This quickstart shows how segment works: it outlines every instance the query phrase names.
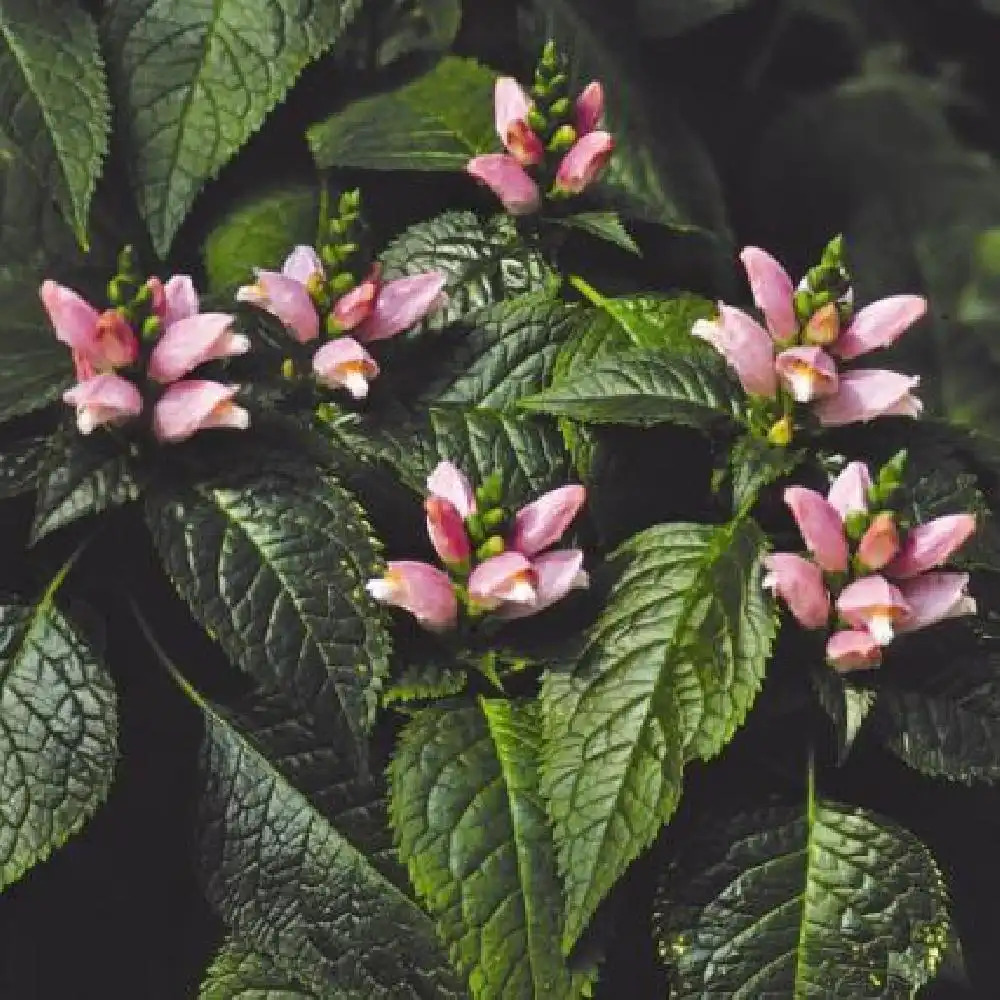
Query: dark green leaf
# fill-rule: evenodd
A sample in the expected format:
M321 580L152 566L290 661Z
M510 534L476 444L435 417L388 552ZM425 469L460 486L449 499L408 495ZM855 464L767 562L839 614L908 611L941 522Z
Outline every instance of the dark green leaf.
M860 1000L906 1000L935 975L949 941L950 927L942 875L926 847L910 833L875 814L811 797L801 808L768 810L735 818L727 824L716 820L697 831L689 852L664 876L656 917L656 935L662 958L671 967L671 997L684 1000L713 996L780 997L801 1000L839 996Z
M407 666L400 675L387 684L382 696L382 704L388 707L406 705L410 703L443 699L459 694L467 688L468 676L464 668L446 667L438 663L424 663Z
M649 351L634 350L579 364L572 373L547 390L520 400L519 405L530 411L571 418L588 423L615 423L647 426L662 423L673 423L703 428L740 419L743 409L743 397L739 388L728 376L718 358L706 351L689 357Z
M382 257L387 279L439 269L447 275L445 290L449 300L445 308L433 312L427 322L429 328L436 329L447 325L475 310L507 298L533 291L553 290L559 286L559 279L546 264L541 254L523 243L512 220L501 214L483 222L472 213L455 211L447 213L409 228L388 247Z
M0 767L3 809L0 815L0 890L15 882L78 831L107 796L117 756L117 707L113 681L86 641L55 606L52 597L61 580L57 580L37 605L10 604L0 607Z
M54 437L38 479L38 493L31 537L32 545L51 532L64 527L83 517L95 515L138 499L141 487L134 477L129 457L118 440L110 435L101 433L90 436L80 435L74 428L63 431Z
M199 1000L322 1000L320 994L294 983L293 979L272 960L263 954L250 949L231 937L218 952L207 970L199 992Z
M603 183L610 200L625 214L681 230L702 230L728 241L729 237L718 178L698 139L667 104L659 102L656 109L657 130L651 126L640 87L630 81L624 67L635 58L627 44L615 45L621 40L620 19L599 0L534 0L528 26L534 56L548 38L553 38L570 59L570 85L577 91L594 78L604 82L607 95L607 128L616 138L616 149Z
M470 59L448 56L441 60L429 73L393 92L362 99L309 130L308 139L318 166L323 169L348 167L387 170L462 170L471 157L498 146L493 119L493 72Z
M173 491L152 492L147 498L148 523L167 571L199 622L220 641L230 659L270 690L280 690L289 700L325 718L335 715L353 731L360 744L387 669L389 638L383 613L364 591L364 581L375 575L380 553L363 514L351 496L332 479L304 474L300 477L273 472L247 476L233 474Z
M842 763L848 757L860 730L876 705L877 692L869 688L856 686L824 663L812 666L810 678L822 708L827 714L833 726L838 762Z
M338 58L349 66L353 72L386 68L398 60L416 54L440 54L449 50L458 32L461 16L461 0L367 0L365 16L355 21L337 48Z
M361 0L218 0L211 4L188 4L172 7L167 16L156 0L112 0L104 24L111 74L131 149L133 178L140 207L157 251L164 255L204 183L215 176L261 125L266 115L281 101L302 70L332 46L360 6Z
M645 35L653 37L672 37L701 26L736 9L749 5L753 0L638 0L637 13L641 30Z
M252 281L255 267L279 270L284 259L295 244L312 245L316 238L319 207L319 192L317 186L297 185L271 191L237 205L210 233L204 243L204 260L210 289L218 294L231 293L237 286Z
M47 436L33 436L15 441L0 452L0 498L8 498L34 490L50 446L51 438Z
M678 523L656 526L633 537L618 552L629 560L571 673L550 671L542 688L545 734L543 783L555 829L560 865L567 889L567 918L562 947L568 951L580 936L599 903L632 860L647 847L677 806L684 760L715 756L743 722L761 684L775 629L773 608L761 588L760 571L765 539L754 523L744 520L721 526Z
M4 83L0 88L0 147L8 157L16 156L34 173L43 189L55 196L81 244L86 246L89 208L108 145L109 125L109 102L96 28L90 17L72 0L50 0L41 4L31 0L4 0L0 21L0 71Z
M449 947L453 964L469 979L472 996L480 1000L520 997L576 998L584 995L591 976L571 973L560 956L559 890L553 844L538 787L538 765L541 737L538 706L486 699L476 706L452 710L428 709L418 714L405 729L391 767L392 821L414 886L438 921L439 934ZM462 845L460 856L455 855L455 844Z
M631 253L641 256L640 249L616 212L606 212L594 211L548 220L552 223L565 228L576 229L611 243Z

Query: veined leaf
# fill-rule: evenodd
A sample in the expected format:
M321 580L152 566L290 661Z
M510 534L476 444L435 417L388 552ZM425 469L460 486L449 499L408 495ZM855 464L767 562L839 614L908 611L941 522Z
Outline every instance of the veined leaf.
M411 703L442 699L459 694L466 689L468 681L467 671L460 667L447 667L437 663L420 663L406 666L398 677L393 678L386 686L382 698L383 705L389 707L410 705Z
M760 572L765 540L759 529L747 519L720 526L678 523L659 525L633 536L617 553L629 559L572 672L549 671L542 686L545 745L543 784L555 830L561 872L567 888L567 916L562 945L569 952L597 907L631 861L646 848L678 805L683 761L716 755L743 722L760 686L775 630L773 607L761 588Z
M447 278L445 289L448 299L446 306L433 312L425 323L428 328L438 329L459 319L472 311L510 297L533 291L552 290L558 287L560 279L550 269L539 252L525 245L519 236L514 222L504 214L482 221L471 212L453 211L410 227L392 242L382 256L386 280L433 270L443 271Z
M307 65L331 48L361 5L361 0L218 0L193 2L164 9L159 0L111 0L104 24L110 69L120 111L126 123L138 201L157 251L164 256L203 184L213 178L254 133Z
M14 442L0 451L0 498L8 498L35 490L52 439L46 435L28 437Z
M493 85L496 74L471 59L447 56L428 73L395 91L359 100L308 131L308 140L318 166L323 169L351 167L385 170L462 170L471 157L499 146L493 122Z
M617 212L609 211L590 211L562 217L555 217L546 221L563 228L578 230L617 246L630 253L641 256L641 250L625 226Z
M0 9L0 142L7 154L22 160L36 176L42 188L56 197L80 244L86 246L89 208L108 145L109 125L109 102L96 25L74 0L47 0L46 4L27 0L3 0Z
M147 519L166 570L198 621L219 640L231 660L269 689L281 691L289 700L327 718L334 715L351 728L361 746L387 666L389 637L382 610L365 593L363 582L375 574L380 555L362 511L351 496L332 479L303 474L300 478L265 472L255 476L233 475L175 490L151 493L147 498Z
M406 726L391 767L392 821L415 888L437 918L440 935L449 946L453 964L469 979L471 994L479 1000L521 997L577 998L583 995L591 976L571 973L559 954L560 915L553 903L559 898L554 849L538 787L538 766L541 738L540 716L536 704L486 700L465 709L424 709Z
M683 1000L714 996L808 1000L837 996L876 1000L905 1000L934 976L949 942L950 926L942 875L926 847L911 833L867 811L815 798L811 789L803 808L768 810L740 816L725 825L716 821L699 830L691 851L665 874L657 907L656 934L662 957L672 970L671 996Z
M337 48L337 57L354 72L388 67L398 60L416 53L439 54L450 50L459 29L461 17L461 0L369 0L365 18L354 21Z
M62 579L61 573L37 605L11 604L0 606L0 855L0 889L6 888L80 830L108 794L117 755L117 702L112 680L93 650L54 604L54 594Z
M716 424L740 420L744 406L742 392L729 377L717 357L704 351L688 357L651 351L632 350L626 353L598 357L592 361L580 364L568 375L543 392L521 399L518 404L526 410L575 419L585 423L615 423L648 426L664 422L706 428Z
M207 970L199 992L199 1000L322 1000L321 994L295 983L292 977L264 954L252 950L234 938L230 938L222 946Z

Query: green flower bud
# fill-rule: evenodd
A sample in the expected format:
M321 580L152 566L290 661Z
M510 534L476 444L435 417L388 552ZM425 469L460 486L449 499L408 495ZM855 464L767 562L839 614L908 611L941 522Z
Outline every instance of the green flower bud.
M150 315L143 321L141 329L141 339L146 340L152 340L159 336L162 328L161 320L156 315Z
M540 66L550 68L557 68L559 63L559 53L554 39L548 39L544 45L540 59Z
M116 276L109 281L107 287L107 296L110 303L114 306L122 305L127 295L127 283L123 278Z
M843 264L844 239L842 234L839 234L832 238L824 249L821 260L823 264L841 269Z
M486 532L480 515L474 512L466 518L465 524L471 540L475 544L480 544L486 535Z
M849 513L844 523L846 535L852 540L859 540L867 529L869 518L868 514L862 511L855 510Z
M482 514L482 522L486 530L492 530L500 527L507 518L507 513L502 507L493 507Z
M503 489L501 473L494 472L487 476L475 491L478 504L484 509L497 506L502 498Z
M126 245L120 251L117 258L117 269L120 276L135 276L134 248L130 245Z
M346 271L342 271L333 275L329 280L328 286L332 295L338 297L352 290L356 286L357 281L354 275Z
M577 137L576 130L570 125L566 124L559 127L546 147L549 152L558 153L565 151L572 147L576 141Z
M283 378L290 379L294 377L296 372L294 359L290 357L286 357L282 362L281 367L281 374Z
M548 122L546 117L533 106L528 112L526 116L526 121L530 128L537 133L545 132Z
M782 447L788 446L792 439L794 431L794 424L789 416L785 416L779 420L772 426L768 432L767 438L768 442L774 445Z
M145 306L151 302L153 297L153 293L151 288L146 283L139 287L132 300L132 305L140 307Z
M802 289L795 292L793 299L794 310L797 318L800 322L806 322L813 312L813 294L807 289Z
M505 543L502 537L498 535L491 535L477 548L476 555L479 560L483 561L501 554L505 551Z
M555 101L551 106L549 110L550 115L555 118L565 118L570 114L572 106L571 103L567 97L562 97Z

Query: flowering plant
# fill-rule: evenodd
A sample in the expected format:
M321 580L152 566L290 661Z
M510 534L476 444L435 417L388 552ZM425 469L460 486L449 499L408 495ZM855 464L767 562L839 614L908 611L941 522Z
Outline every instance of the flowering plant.
M950 123L924 90L904 101L875 71L811 102L815 119L770 100L768 66L753 66L705 144L679 122L658 135L674 104L632 82L642 66L615 37L633 13L571 0L459 6L458 0L218 0L213 4L0 0L8 119L1 195L0 503L5 514L0 667L0 889L14 929L0 949L0 979L11 996L475 998L907 996L958 977L990 983L989 910L968 889L993 862L965 846L1000 770L999 422L972 375L993 365L990 346L967 330L999 315L984 246L974 279L955 283L941 261L961 258L978 214L925 222L901 266L891 225L920 211L879 172L894 143L849 141L855 108L888 129L910 113L899 178L960 162L976 177L993 166L947 146ZM667 61L682 66L689 39L702 77L712 51L672 21L688 4L643 0L634 24L680 33ZM60 920L82 872L100 871L118 923ZM104 955L115 940L115 961L24 964L40 939L55 953ZM779 181L758 200L747 155L758 143ZM167 914L153 935L133 911ZM775 38L808 16L786 11ZM851 199L879 176L875 201Z

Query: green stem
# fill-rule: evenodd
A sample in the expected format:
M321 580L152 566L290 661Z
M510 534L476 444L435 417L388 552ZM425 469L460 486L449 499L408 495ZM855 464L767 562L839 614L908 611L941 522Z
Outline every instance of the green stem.
M208 704L200 694L180 672L153 634L151 628L134 600L129 600L130 609L143 635L157 659L178 686L191 701L204 711L210 711Z

